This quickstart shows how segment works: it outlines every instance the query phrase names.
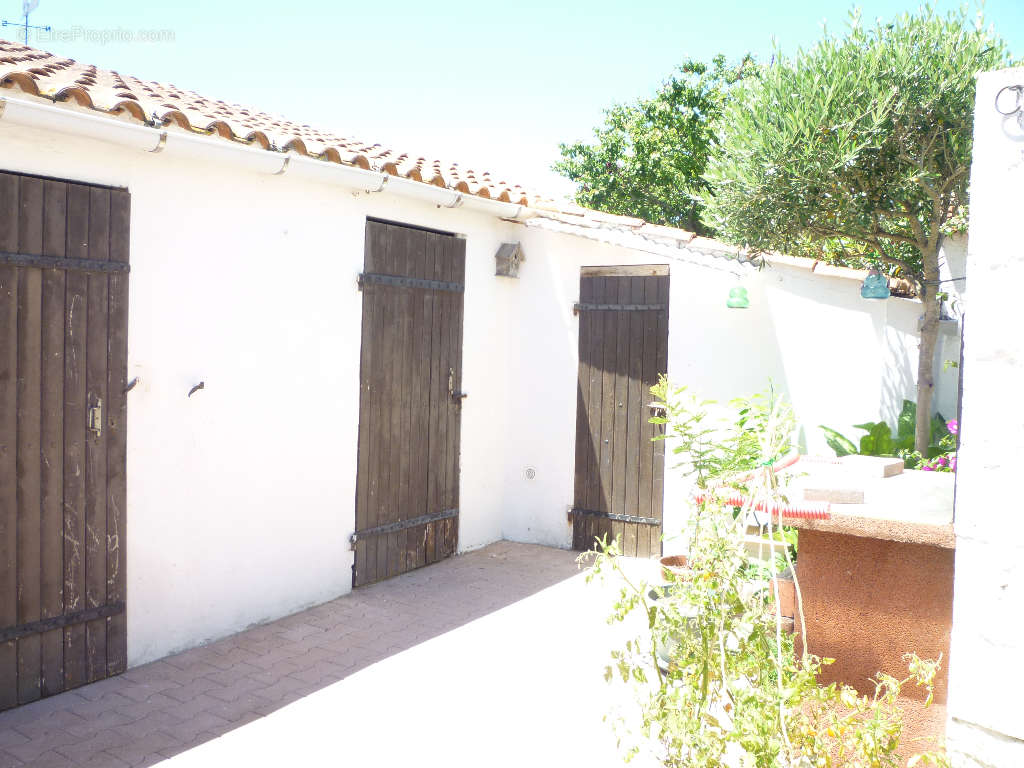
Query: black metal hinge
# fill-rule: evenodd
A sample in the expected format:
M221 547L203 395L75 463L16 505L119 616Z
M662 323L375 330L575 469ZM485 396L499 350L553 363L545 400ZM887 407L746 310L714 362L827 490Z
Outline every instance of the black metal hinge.
M428 289L455 292L464 292L464 285L460 283L424 279L401 276L370 273L363 273L358 276L358 284L360 291L366 284L375 284Z
M583 311L658 311L667 309L665 304L607 304L585 303L575 303L573 306L573 313L577 315Z
M350 544L353 549L357 541L375 536L392 533L444 519L455 518L460 510L456 508L430 513L406 520L386 524L355 532L350 537Z
M0 629L0 642L14 640L51 630L117 615L125 611L125 602L116 602L106 605L85 609L74 613L58 616Z
M570 514L603 518L622 522L635 523L660 526L662 521L656 518L630 515L582 509L583 508L573 508Z
M83 259L73 259L5 252L0 252L0 264L7 264L16 266L41 268L110 273L129 272L130 268L129 263Z

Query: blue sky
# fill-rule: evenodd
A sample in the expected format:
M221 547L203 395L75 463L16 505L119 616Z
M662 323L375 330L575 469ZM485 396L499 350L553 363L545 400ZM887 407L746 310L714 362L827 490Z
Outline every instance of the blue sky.
M835 0L654 0L491 3L486 0L335 2L325 0L261 5L248 1L150 3L121 0L42 0L31 23L52 25L66 34L36 44L53 52L145 79L167 82L216 98L286 115L291 119L424 155L456 160L461 164L556 193L572 189L548 169L558 157L557 143L588 138L606 106L648 94L686 57L707 59L721 51L733 59L748 51L766 60L775 38L784 52L814 43L825 22L835 31L844 26L852 4ZM1024 0L988 0L984 16L1008 40L1016 57L1024 56ZM174 39L161 42L101 41L107 31L168 30ZM861 2L864 19L888 18L916 7L916 2ZM0 0L4 18L17 20L21 0ZM942 1L939 9L957 8L959 3ZM9 39L17 33L9 27L0 33Z

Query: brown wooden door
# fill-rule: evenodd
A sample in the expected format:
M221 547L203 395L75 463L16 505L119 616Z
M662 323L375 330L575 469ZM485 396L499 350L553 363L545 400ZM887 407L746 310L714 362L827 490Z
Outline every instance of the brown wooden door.
M0 172L0 710L122 672L126 667L125 556L126 443L125 438L129 236L129 195L128 191Z
M465 241L455 236L369 220L366 229L364 274L360 278L363 294L360 411L353 583L357 586L387 578L450 556L457 548L459 493L459 453Z
M580 551L592 548L596 538L620 539L624 555L649 557L661 553L664 465L664 441L654 439L664 428L650 423L652 398L649 389L667 369L668 307L669 276L662 267L583 268L580 285L578 402L573 517L573 548Z

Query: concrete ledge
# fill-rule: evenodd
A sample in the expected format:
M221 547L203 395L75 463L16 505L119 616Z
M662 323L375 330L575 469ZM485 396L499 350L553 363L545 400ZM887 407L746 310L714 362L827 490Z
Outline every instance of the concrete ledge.
M955 538L952 524L940 525L839 514L834 512L830 520L809 520L798 518L784 518L782 523L801 529L811 530L906 543L923 544L948 549L955 549Z
M798 497L806 489L832 488L842 490L852 487L863 488L863 503L832 503L830 520L809 520L798 518L783 518L784 523L798 528L884 540L954 549L953 506L955 475L951 473L908 471L889 477L859 477L844 466L825 466L814 470L804 477L795 478L789 489L790 497Z

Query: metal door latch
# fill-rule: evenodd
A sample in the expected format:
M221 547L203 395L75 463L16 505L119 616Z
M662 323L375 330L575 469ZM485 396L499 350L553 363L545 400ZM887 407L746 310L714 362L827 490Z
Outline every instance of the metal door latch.
M449 368L448 387L448 392L449 396L455 404L459 404L461 400L467 397L467 393L455 391L454 386L454 368Z
M659 418L666 418L667 414L665 403L652 402L648 404L652 417Z
M101 437L102 429L102 399L97 397L96 404L88 409L87 416L87 429L97 438Z

